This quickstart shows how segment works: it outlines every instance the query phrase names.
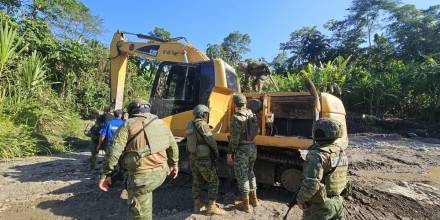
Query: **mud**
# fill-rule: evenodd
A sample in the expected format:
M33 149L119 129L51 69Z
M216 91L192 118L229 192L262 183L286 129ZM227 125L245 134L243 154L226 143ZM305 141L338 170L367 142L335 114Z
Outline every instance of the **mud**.
M394 134L379 135L375 134L358 134L350 136L350 146L348 152L351 161L349 173L353 186L353 193L346 206L348 219L440 219L440 141L436 139L410 139ZM127 213L126 201L121 196L121 184L117 185L108 193L100 193L96 187L98 171L89 171L88 166L89 152L79 151L57 155L33 157L0 162L0 219L126 219ZM253 213L247 214L238 210L236 201L239 197L236 187L227 180L221 180L220 205L228 211L226 217L208 216L203 213L191 215L191 176L183 172L177 180L169 181L154 192L154 219L281 219L286 212L291 193L277 187L267 186L260 186L258 190L262 205L254 209ZM292 211L289 219L300 219L303 212L296 207Z

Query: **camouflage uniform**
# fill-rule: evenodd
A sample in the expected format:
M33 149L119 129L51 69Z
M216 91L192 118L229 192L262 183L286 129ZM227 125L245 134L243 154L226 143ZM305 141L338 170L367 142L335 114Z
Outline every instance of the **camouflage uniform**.
M197 118L189 123L194 123L195 128L198 132L194 133L196 134L198 147L201 145L208 145L210 150L210 155L207 157L200 157L196 154L190 154L190 161L191 169L193 177L192 190L192 195L194 200L200 198L201 185L207 182L208 184L208 198L211 200L216 200L218 191L219 181L217 173L215 161L219 158L219 154L216 142L212 134L211 130L205 120L198 118Z
M92 170L95 169L96 165L96 161L98 152L97 153L96 148L99 142L99 133L100 129L104 126L107 121L113 119L114 115L108 112L106 112L101 115L99 115L91 129L91 144L90 148L91 154L90 163L90 167ZM106 146L105 146L100 147L105 149Z
M244 87L249 90L251 89L256 92L262 92L263 87L265 82L267 78L271 73L269 66L266 62L258 61L249 61L251 62L244 63L240 63L239 68L241 68L243 72L244 70L245 76L244 83Z
M253 168L257 157L257 149L253 137L252 140L247 140L246 136L247 130L243 125L247 117L251 115L255 116L251 111L243 106L237 112L236 111L232 117L228 153L233 154L233 162L234 170L240 193L241 192L244 203L243 208L247 212L249 208L249 194L251 194L251 201L252 205L257 206L256 190L257 188L256 179ZM241 95L234 96L234 103L237 104L237 98L235 97L241 96L238 99L244 99L244 104L246 103L245 98Z
M347 157L342 147L335 143L334 140L322 140L324 141L319 141L310 148L306 158L305 164L303 168L304 177L297 199L298 203L305 204L306 208L303 215L303 219L343 219L344 215L343 210L344 210L343 199L341 195L347 183L347 178L348 162Z
M132 114L132 118L127 120L115 136L111 150L106 156L103 168L103 173L101 179L111 174L114 168L118 163L119 158L125 149L143 149L146 145L149 149L153 145L153 141L166 143L170 146L165 150L143 157L140 161L140 167L128 171L127 185L129 209L134 219L152 219L152 192L163 183L168 173L168 166L177 167L178 159L178 148L173 135L169 129L162 120L158 119L145 128L144 134L135 136L137 131L141 131L144 121L149 121L156 116L149 113L141 113L137 114ZM145 133L155 135L154 140L147 139ZM128 143L126 142L134 138Z
M212 133L211 129L205 120L208 116L209 112L209 108L203 105L197 105L193 111L195 118L194 120L189 122L187 128L187 149L189 153L190 163L193 178L192 187L192 193L194 204L194 212L199 212L202 206L200 200L201 186L206 182L208 185L208 193L209 203L206 211L210 214L216 214L221 215L226 214L224 210L218 207L216 203L218 191L219 181L217 173L217 161L219 157L219 153L216 142Z

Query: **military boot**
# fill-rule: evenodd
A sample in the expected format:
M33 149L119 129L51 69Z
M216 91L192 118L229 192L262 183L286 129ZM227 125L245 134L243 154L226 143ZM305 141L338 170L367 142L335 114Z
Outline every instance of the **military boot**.
M246 194L243 194L242 197L242 201L241 205L242 207L242 211L249 213L251 212L249 202L249 196L246 192Z
M251 203L253 207L257 207L259 204L259 202L257 196L256 191L252 191L249 193L249 197L250 205Z
M220 215L224 215L226 214L225 210L224 210L217 206L216 201L214 200L210 200L208 204L207 211L208 214Z
M202 207L202 204L200 200L201 199L195 199L193 203L193 212L197 213L198 211L199 213Z

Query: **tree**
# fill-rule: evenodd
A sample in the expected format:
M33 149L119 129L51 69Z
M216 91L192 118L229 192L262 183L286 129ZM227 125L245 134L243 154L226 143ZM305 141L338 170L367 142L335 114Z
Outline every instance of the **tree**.
M363 43L365 43L364 34L361 27L357 27L351 28L343 21L330 20L323 26L332 32L332 35L329 41L332 47L331 53L330 57L341 56L346 57L352 55L355 57L357 57L362 54L362 48L360 48Z
M169 40L171 37L171 32L170 32L163 28L159 27L155 27L152 32L151 30L148 34L154 37L161 38L159 39L165 40Z
M250 51L249 46L251 39L249 35L247 34L242 34L238 31L234 31L224 38L223 42L221 45L224 51L225 51L225 55L228 59L225 59L234 65L238 63L242 58L242 55Z
M403 5L403 6L390 9L392 14L390 18L391 22L388 29L390 36L395 40L400 57L406 60L412 60L423 61L425 56L437 53L440 53L440 9L440 5L432 6L426 10L419 10L413 5Z
M315 25L315 27L304 27L291 33L290 35L290 39L288 42L279 44L281 50L289 51L292 56L289 59L289 64L292 66L301 66L307 63L316 64L320 62L325 60L327 54L329 49L329 41L321 32L317 30Z
M208 44L207 47L206 52L207 56L211 59L221 58L221 59L225 60L227 59L225 50L224 50L222 46L218 44Z
M277 54L277 55L270 64L274 69L276 74L282 75L286 75L288 67L288 59L287 54L284 50L282 53Z
M5 10L8 15L14 16L19 9L22 5L22 1L20 0L0 0L0 9Z
M67 38L80 41L84 38L91 38L103 32L102 23L103 23L102 19L97 16L92 15L91 10L84 4L77 0L32 0L22 7L27 8L26 17L33 19L39 18L48 22L52 28L54 33L61 38Z

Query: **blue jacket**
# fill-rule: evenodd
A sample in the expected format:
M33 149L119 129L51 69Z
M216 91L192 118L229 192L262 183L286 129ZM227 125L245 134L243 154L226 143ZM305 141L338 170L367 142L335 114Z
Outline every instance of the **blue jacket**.
M113 136L116 132L124 123L124 122L122 119L118 118L113 118L115 119L108 120L104 126L103 126L99 132L100 136L105 136L104 141L105 143L109 143Z

